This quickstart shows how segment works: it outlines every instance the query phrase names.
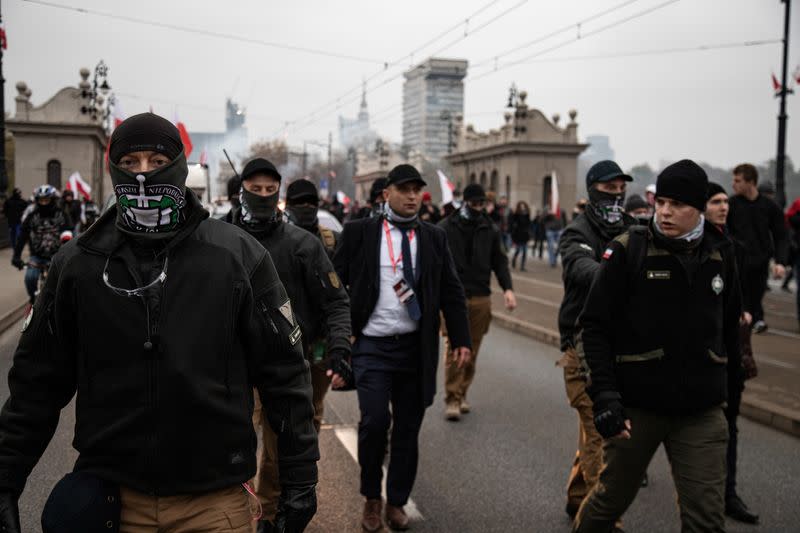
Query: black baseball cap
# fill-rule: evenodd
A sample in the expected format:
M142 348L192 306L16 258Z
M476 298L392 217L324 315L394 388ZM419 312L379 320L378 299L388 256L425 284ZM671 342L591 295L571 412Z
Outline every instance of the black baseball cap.
M319 196L315 184L309 180L305 179L299 179L292 182L288 187L286 191L286 199L287 203L298 203L298 200L307 199L316 204L319 202Z
M387 177L386 187L393 185L398 185L409 182L417 182L423 186L427 185L417 169L411 165L407 164L400 164L393 168L389 173Z
M282 177L273 163L263 158L254 158L246 164L241 174L242 180L246 180L251 177L257 174L263 174L271 176L275 178L279 181L281 181Z
M586 176L586 185L587 189L591 188L595 183L602 182L607 182L619 178L621 178L629 182L633 181L632 177L624 173L616 162L609 160L604 160L594 164L589 170Z
M486 194L484 189L481 185L476 183L472 183L465 188L463 193L463 197L464 201L468 202L472 200L486 200Z
M374 203L381 196L383 191L386 187L387 178L383 177L376 179L372 184L370 190L369 199L370 203Z

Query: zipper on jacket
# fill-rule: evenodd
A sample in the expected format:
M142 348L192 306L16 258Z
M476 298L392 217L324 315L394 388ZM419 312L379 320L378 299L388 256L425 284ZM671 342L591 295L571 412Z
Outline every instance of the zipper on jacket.
M226 336L224 350L224 382L226 390L226 395L227 399L231 399L230 374L230 359L234 337L234 333L236 329L236 319L240 295L242 288L241 282L234 285L233 297L229 317L228 328L226 332Z

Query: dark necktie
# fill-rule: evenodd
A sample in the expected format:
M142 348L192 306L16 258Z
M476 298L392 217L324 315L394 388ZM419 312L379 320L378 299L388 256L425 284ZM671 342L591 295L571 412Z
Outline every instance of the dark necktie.
M402 235L402 245L401 250L402 254L403 276L406 282L411 288L415 290L415 295L410 299L406 301L407 308L410 318L416 321L420 320L421 314L414 281L413 262L413 257L411 253L410 241L408 235L408 229L399 228Z

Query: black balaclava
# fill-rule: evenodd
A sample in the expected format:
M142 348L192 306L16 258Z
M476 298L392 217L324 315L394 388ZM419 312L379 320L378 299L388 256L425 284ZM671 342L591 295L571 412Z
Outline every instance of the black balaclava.
M463 204L459 210L460 216L467 221L476 222L485 213L485 209L474 209L468 205L471 200L486 200L486 195L484 189L480 184L470 184L465 188L463 196L464 200Z
M185 185L188 169L179 132L175 126L164 118L152 113L144 113L127 118L112 134L109 149L109 168L117 202L117 226L126 233L138 236L147 235L158 238L173 234L183 217L182 211L186 204ZM118 163L124 155L139 151L155 151L171 159L170 163L160 168L143 173L135 173L119 167Z
M57 207L55 198L51 198L50 202L45 205L39 204L37 201L36 209L38 213L45 217L51 217L56 213Z
M598 190L595 185L590 188L588 192L590 207L604 221L609 224L614 225L620 222L623 218L625 197L625 193L617 194L606 193Z
M273 224L280 221L280 210L278 209L279 191L269 196L262 196L249 192L242 186L240 190L241 212L241 221L251 226L262 226L266 224ZM262 158L255 158L247 163L242 172L242 182L253 176L260 174L272 176L280 182L282 178L275 166L267 160Z
M313 233L316 233L318 225L318 207L319 199L316 187L313 182L305 179L300 179L292 182L286 189L286 211L291 222L296 225Z

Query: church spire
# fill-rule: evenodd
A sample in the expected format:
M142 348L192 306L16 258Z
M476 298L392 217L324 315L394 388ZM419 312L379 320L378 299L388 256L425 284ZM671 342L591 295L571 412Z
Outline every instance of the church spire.
M366 96L366 79L362 83L362 98L360 106L360 110L358 116L359 121L368 122L368 116Z

